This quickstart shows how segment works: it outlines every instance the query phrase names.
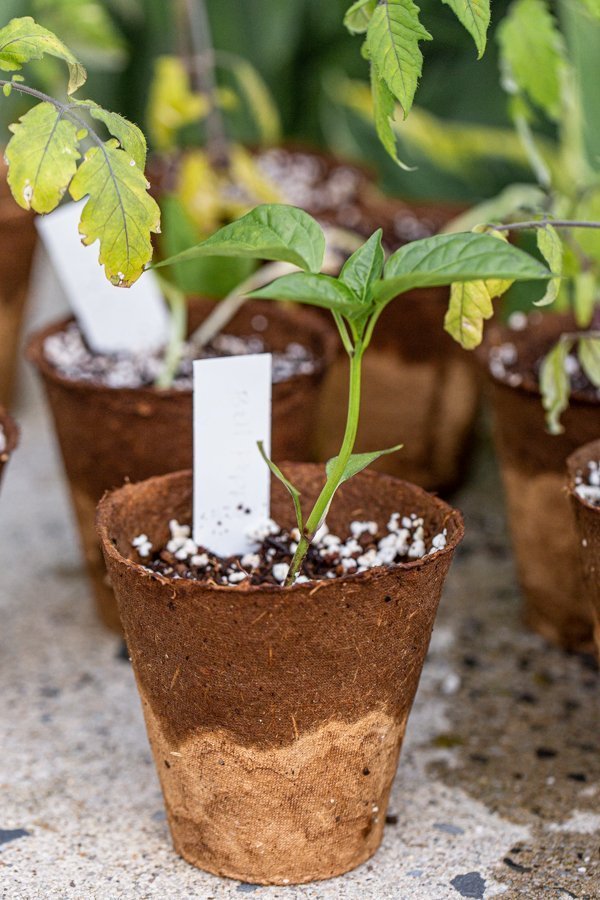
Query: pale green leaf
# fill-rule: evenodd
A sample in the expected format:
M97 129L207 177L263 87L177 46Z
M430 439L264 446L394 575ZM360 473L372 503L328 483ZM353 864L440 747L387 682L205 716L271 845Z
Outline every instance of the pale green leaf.
M70 193L75 201L89 195L81 216L80 229L85 244L92 244L96 239L100 241L99 263L105 267L106 274L111 282L120 286L128 286L136 281L152 257L151 233L159 232L160 214L158 205L148 193L148 186L143 172L134 162L128 153L118 147L116 141L110 140L100 147L94 146L87 153L70 185Z
M349 287L331 276L319 274L299 272L283 276L275 280L265 287L249 293L249 297L255 298L291 301L322 307L349 317L355 316L361 313L363 309L359 299Z
M360 34L365 33L377 4L378 0L356 0L348 9L344 17L344 25L352 34Z
M38 18L56 34L60 34L76 55L97 70L114 71L122 68L126 64L128 53L126 42L106 8L105 0L34 0L33 7Z
M478 58L482 57L486 47L487 33L490 22L490 0L443 0L443 2L450 6L461 23L473 38L478 52Z
M77 106L86 108L91 116L104 124L112 136L117 138L122 148L131 156L143 172L146 162L147 147L145 138L140 128L119 114L106 110L93 101L87 100L75 101Z
M48 213L58 206L76 170L79 158L77 127L63 116L52 104L45 102L32 107L17 123L10 126L13 136L8 143L5 153L8 165L8 182L16 202L25 209L32 209L39 213Z
M550 269L556 277L549 279L544 296L539 300L535 302L535 306L544 306L552 304L558 296L561 283L563 259L563 244L555 228L551 225L547 225L542 228L536 229L537 246L541 254L547 262Z
M459 233L447 235L439 235L410 243L401 248L390 257L384 270L384 280L374 287L374 296L379 303L386 303L399 294L417 287L433 287L459 282L495 279L530 280L544 280L550 277L550 272L542 263L523 251L488 234Z
M471 282L459 283L454 283L451 287L449 306L444 321L444 329L465 349L472 350L481 343L483 332L484 321L491 318L494 310L490 294L485 282L480 280Z
M216 58L218 63L229 70L235 78L240 93L243 97L256 125L262 142L267 145L277 144L281 139L281 124L278 110L273 98L265 82L255 68L247 60L230 53L222 53L216 52Z
M579 340L578 351L578 355L581 366L590 381L596 388L600 389L600 337L581 337Z
M588 12L596 18L600 18L600 0L581 0L582 4Z
M0 29L0 69L7 71L20 70L24 64L32 60L41 59L45 53L59 58L66 62L69 71L68 94L74 93L85 81L87 77L86 69L80 64L72 52L51 32L36 23L32 17L13 18L5 27Z
M590 270L585 270L577 275L574 280L574 286L573 305L576 322L579 327L587 327L591 322L598 297L598 283L597 278L594 272Z
M297 488L291 483L278 467L267 455L265 451L263 441L257 442L259 451L270 470L286 488L290 494L292 498L294 506L298 528L301 534L304 532L303 516L301 506L301 494Z
M347 463L339 483L340 484L348 480L363 470L383 455L387 455L399 451L404 445L400 444L385 450L354 454L351 455ZM337 462L338 458L337 456L330 459L326 464L326 473L329 478Z
M377 134L384 148L392 159L405 171L412 171L411 167L402 162L398 156L397 143L394 127L394 120L397 106L396 101L387 84L380 76L376 67L371 64L370 73L373 110L373 119Z
M383 79L394 96L399 101L405 117L410 110L422 68L422 54L419 47L419 41L431 39L431 35L421 24L419 18L419 9L412 0L381 0L374 11L367 32L366 45L371 64L375 66L379 77Z
M505 86L512 93L523 93L552 119L559 118L561 106L561 85L565 55L564 44L556 21L545 0L514 0L507 15L501 20L498 29L498 36Z
M185 251L155 264L155 267L165 266L204 256L242 256L265 260L277 260L289 262L311 272L319 272L322 267L325 249L325 239L322 229L309 214L297 208L280 204L265 204L257 207L236 221L221 228L208 239Z
M340 280L351 289L358 298L364 301L368 297L372 284L380 278L384 263L384 253L382 245L382 230L378 229L370 238L349 257L343 266L339 276Z
M540 371L540 386L543 406L546 411L546 422L549 432L553 434L560 434L565 430L560 422L560 417L568 405L570 389L570 382L566 367L566 360L572 346L572 342L561 338L543 360Z

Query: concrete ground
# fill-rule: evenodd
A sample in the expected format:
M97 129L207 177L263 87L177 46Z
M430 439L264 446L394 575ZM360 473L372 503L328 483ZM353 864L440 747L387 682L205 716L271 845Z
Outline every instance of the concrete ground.
M7 471L0 498L0 894L4 900L63 898L82 900L224 898L248 893L262 900L309 898L361 900L454 900L458 898L600 898L600 720L598 671L592 659L564 655L522 629L519 619L519 599L505 533L501 496L490 452L481 452L470 482L454 500L466 513L467 535L451 572L409 727L391 802L383 846L371 861L342 878L303 887L266 888L215 878L191 867L173 853L132 673L119 640L98 625L82 568L57 451L40 393L29 375L18 413L23 432L22 443Z

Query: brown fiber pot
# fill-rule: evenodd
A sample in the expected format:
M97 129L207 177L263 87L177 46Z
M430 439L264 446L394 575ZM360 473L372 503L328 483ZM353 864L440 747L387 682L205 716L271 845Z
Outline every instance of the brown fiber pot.
M19 438L19 430L16 424L9 414L4 409L0 407L0 426L3 432L5 440L5 448L0 454L0 482L5 469L12 455L18 444Z
M564 488L566 460L578 447L596 437L600 427L600 405L577 393L572 395L570 405L561 418L565 433L554 435L547 433L537 380L525 376L522 386L512 387L490 375L492 402L495 422L494 435L501 466L508 510L509 524L521 587L524 595L524 618L527 625L550 641L572 651L588 651L592 645L592 619L581 580L578 556L578 541L568 498ZM520 360L533 361L541 358L571 323L566 317L551 314L539 317L521 332L497 327L489 329L483 355L487 357L490 347L509 341L517 347Z
M581 447L568 458L567 463L569 478L568 490L575 518L585 597L590 602L594 621L594 634L597 653L600 658L600 507L594 506L579 496L575 491L575 477L587 470L589 461L600 461L600 440L595 440ZM600 422L597 430L600 431Z
M28 289L31 266L36 237L33 214L26 211L17 205L11 194L6 181L6 165L0 156L0 405L9 407L12 399L18 346Z
M65 328L66 321L61 321L35 334L28 345L28 355L43 378L53 416L79 527L81 540L101 619L109 627L120 630L117 605L108 581L94 526L95 507L105 491L123 484L126 479L134 481L192 466L192 394L190 390L118 389L70 380L61 376L43 357L44 338ZM272 452L275 459L303 459L312 455L311 441L315 426L315 409L323 376L337 349L337 337L332 328L311 310L252 300L244 305L227 328L228 334L252 334L252 319L257 315L265 316L269 327L261 333L270 349L281 350L294 340L309 346L322 362L320 370L311 375L301 375L273 386L273 425ZM195 301L190 307L190 328L194 329L215 305L210 301Z
M357 441L357 452L365 452L403 442L401 452L383 457L374 464L374 468L414 482L428 489L447 490L460 482L479 404L482 380L472 359L444 330L443 323L449 299L448 288L417 289L392 302L381 316L363 363L362 414ZM347 390L347 362L339 355L324 384L319 424L320 458L328 458L337 452L345 408L343 398ZM458 210L454 208L430 205L409 205L399 200L389 200L370 206L370 231L381 225L384 229L384 237L389 246L398 246L402 241L392 235L393 222L399 217L421 224L426 233L436 233Z
M183 472L127 486L105 497L98 508L98 529L119 605L176 850L189 862L212 873L261 884L298 883L340 875L372 856L381 841L390 790L406 725L424 661L444 580L463 531L461 514L415 486L375 473L362 473L341 487L327 522L342 535L356 516L385 524L393 511L418 512L434 529L448 528L447 549L409 564L378 568L362 574L287 588L273 586L223 587L155 576L132 560L131 538L143 531L157 547L168 539L168 520L191 521L191 475ZM308 464L285 464L285 469L309 504L323 481L322 467ZM289 497L278 481L273 482L272 514L283 525L293 525Z

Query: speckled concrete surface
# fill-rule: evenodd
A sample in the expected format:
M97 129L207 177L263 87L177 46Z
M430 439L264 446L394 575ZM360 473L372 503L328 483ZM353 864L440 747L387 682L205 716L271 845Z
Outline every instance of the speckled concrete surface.
M23 443L10 465L0 499L0 671L0 896L6 900L65 898L81 900L221 898L250 893L259 898L347 898L351 900L453 900L457 898L600 898L600 724L597 671L592 660L566 656L521 630L496 476L488 454L483 453L472 483L456 499L467 516L468 536L451 574L410 724L390 807L384 844L374 859L343 878L299 888L264 888L218 879L187 866L172 851L131 670L118 641L97 624L81 567L56 450L39 392L30 379L18 414L23 428Z

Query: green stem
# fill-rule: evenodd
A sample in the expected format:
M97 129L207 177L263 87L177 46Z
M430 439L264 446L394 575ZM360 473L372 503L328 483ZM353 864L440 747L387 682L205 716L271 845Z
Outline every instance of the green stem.
M487 226L497 231L514 231L537 228L542 228L551 225L556 228L575 229L579 228L590 229L600 229L600 221L592 221L561 219L542 218L543 219L504 224L491 224Z
M332 499L342 480L348 462L353 451L357 433L360 408L361 376L362 360L364 349L362 342L358 342L350 355L349 396L346 427L341 449L334 465L309 515L292 561L285 585L292 586L303 563L314 535L325 519Z
M156 380L155 385L158 389L169 389L172 385L182 356L183 348L187 333L187 303L185 294L164 279L160 279L160 285L169 305L171 313L170 320L170 335L164 358L164 366Z

